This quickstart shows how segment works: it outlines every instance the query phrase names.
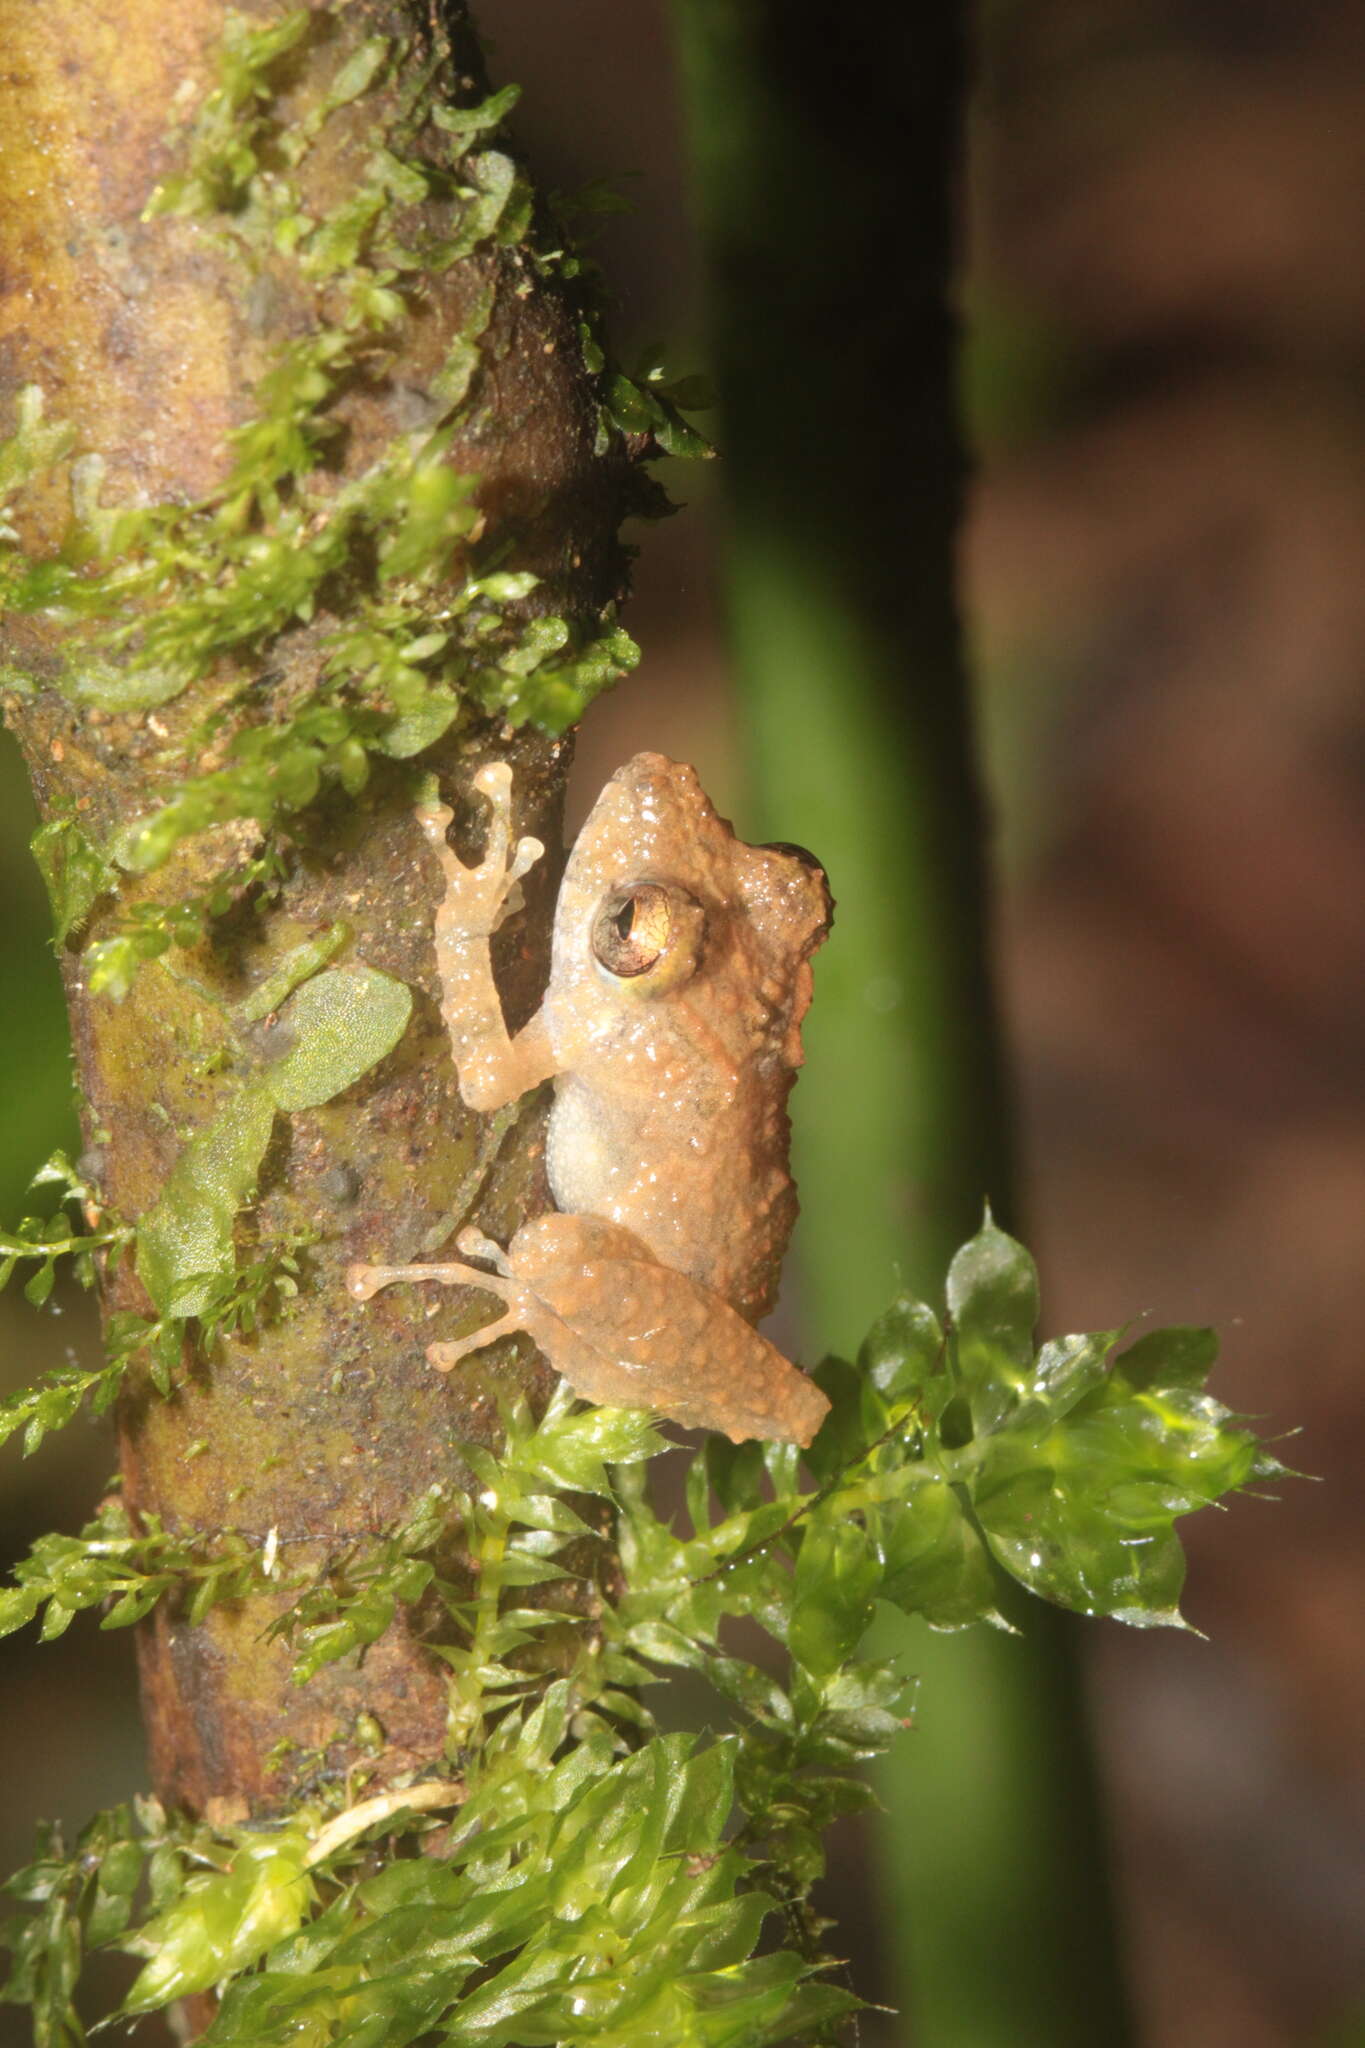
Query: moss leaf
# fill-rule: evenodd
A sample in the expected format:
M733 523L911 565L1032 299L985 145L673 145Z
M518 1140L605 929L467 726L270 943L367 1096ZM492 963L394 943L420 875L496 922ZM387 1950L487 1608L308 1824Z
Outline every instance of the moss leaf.
M272 1128L276 1104L270 1091L258 1083L249 1083L236 1090L214 1120L190 1140L176 1160L157 1204L142 1220L138 1229L137 1271L161 1314L182 1317L207 1313L235 1271L233 1221L252 1193Z
M948 1271L947 1301L957 1332L956 1359L977 1429L983 1432L997 1428L1028 1388L1034 1372L1033 1330L1040 1312L1037 1270L1025 1247L999 1229L988 1214L980 1232L957 1252Z
M412 995L405 985L378 971L363 968L333 969L314 977L291 998L281 1015L277 1030L288 1035L289 1047L264 1070L263 1081L278 1109L295 1112L317 1106L344 1091L393 1050L404 1033L411 1013Z
M73 817L52 819L34 834L29 846L47 889L53 916L55 938L60 945L86 919L98 897L116 885L115 872Z
M245 1840L226 1871L202 1873L191 1878L173 1905L147 1923L127 1946L150 1957L130 1991L122 2009L127 2014L150 2011L210 1986L248 1967L277 1942L296 1932L314 1899L314 1888L303 1867L309 1843L297 1824L256 1840Z

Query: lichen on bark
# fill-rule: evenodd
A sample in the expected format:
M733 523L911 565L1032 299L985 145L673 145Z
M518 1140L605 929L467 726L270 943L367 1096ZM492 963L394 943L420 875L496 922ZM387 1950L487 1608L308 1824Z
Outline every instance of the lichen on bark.
M299 1288L264 1325L185 1345L169 1400L134 1369L118 1409L126 1504L176 1529L234 1529L306 1566L393 1524L458 1463L455 1443L496 1438L500 1393L545 1390L546 1367L505 1344L446 1381L425 1365L424 1345L482 1320L479 1304L452 1297L419 1325L411 1299L358 1308L340 1285L348 1258L429 1254L470 1213L498 1239L547 1203L537 1103L494 1122L462 1107L435 1005L430 925L437 880L409 814L422 778L436 775L457 810L456 846L471 856L482 828L465 795L474 765L494 753L513 762L520 827L557 846L571 718L632 656L613 616L625 580L620 519L642 503L636 459L650 449L648 399L620 431L575 266L543 231L523 170L494 130L512 95L491 97L464 9L430 0L337 0L292 11L191 0L171 10L0 0L9 100L0 195L0 410L27 420L32 461L11 515L0 682L42 812L83 1106L84 1173L104 1209L131 1222L150 1213L195 1134L232 1121L280 1032L252 995L288 984L301 948L411 987L414 1016L396 1049L338 1096L272 1119L253 1201L235 1227L240 1257L292 1246ZM421 1642L421 1613L394 1626L357 1669L331 1665L300 1691L255 1602L216 1608L196 1627L164 1603L141 1631L141 1672L157 1791L192 1810L268 1811L364 1751L379 1782L442 1753L446 1689ZM497 944L511 1021L535 1003L555 873L543 862ZM109 1258L101 1286L107 1316L151 1311L132 1257Z

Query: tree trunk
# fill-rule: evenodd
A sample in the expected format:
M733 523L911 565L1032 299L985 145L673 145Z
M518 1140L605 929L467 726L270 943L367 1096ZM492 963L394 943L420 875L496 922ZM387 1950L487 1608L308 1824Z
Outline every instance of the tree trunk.
M471 1212L498 1239L547 1204L536 1103L508 1122L477 1118L462 1106L435 1003L431 925L439 878L411 817L416 776L403 760L378 760L360 792L334 784L288 821L283 877L270 900L238 890L201 939L145 965L124 1000L88 989L87 948L127 920L131 905L191 900L225 865L260 852L262 827L239 816L183 840L155 873L126 876L61 950L83 1105L84 1168L110 1212L133 1221L152 1208L185 1141L232 1101L232 1063L269 1047L271 1022L232 1015L298 945L340 924L350 929L340 960L380 970L413 987L414 1017L397 1050L338 1098L275 1121L248 1232L262 1243L303 1238L299 1293L274 1320L185 1356L170 1400L134 1380L119 1409L126 1503L177 1528L239 1531L304 1570L393 1523L431 1483L459 1475L457 1441L497 1435L496 1392L544 1389L546 1368L504 1343L446 1380L426 1365L424 1347L487 1318L458 1293L421 1323L407 1289L353 1305L340 1282L348 1260L429 1254ZM0 164L0 407L37 382L50 418L74 425L77 450L103 456L102 504L195 504L221 488L265 374L331 316L281 230L244 255L240 203L207 220L171 211L143 217L150 193L184 166L184 123L212 86L232 11L223 0L136 1L0 0L5 149ZM435 412L431 393L453 339L476 332L471 400L455 419L447 463L478 476L479 528L452 544L445 592L463 585L470 556L540 577L519 610L597 621L623 580L616 535L629 469L619 435L604 453L574 307L517 237L400 273L404 318L336 382L321 471L341 491ZM442 1752L445 1690L415 1624L391 1628L358 1670L333 1664L300 1691L256 1601L212 1611L199 1627L165 1611L141 1629L141 1674L155 1785L164 1800L221 1814L268 1810L355 1758L357 1723L384 1731L379 1782ZM40 612L9 619L4 656L38 691L6 699L45 821L73 817L97 846L224 758L228 735L284 720L316 684L323 635L346 617L347 586L325 584L314 614L214 657L187 690L148 712L91 707L62 672L62 631ZM485 92L477 46L461 10L429 0L312 4L306 32L231 114L271 178L295 136L317 133L288 174L308 219L331 219L360 189L377 146L419 157L441 143L425 102L467 107ZM465 858L478 851L481 807L467 796L473 767L493 753L513 762L521 826L557 848L567 743L464 714L416 766L438 770ZM554 860L530 878L528 910L499 937L512 1024L533 1008L543 967ZM34 558L61 540L67 480L58 476L23 499L19 544ZM384 57L367 88L320 119L323 96L366 50ZM131 1261L104 1274L105 1314L149 1308ZM438 231L433 203L402 212L408 242ZM279 17L246 0L252 29Z

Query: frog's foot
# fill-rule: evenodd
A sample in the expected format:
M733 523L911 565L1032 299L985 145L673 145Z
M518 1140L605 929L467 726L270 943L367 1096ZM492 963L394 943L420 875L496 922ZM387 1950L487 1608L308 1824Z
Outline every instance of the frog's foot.
M438 1371L449 1371L465 1357L501 1337L524 1328L535 1335L537 1322L544 1320L538 1297L513 1277L506 1255L498 1245L473 1228L462 1231L457 1241L460 1250L494 1264L495 1274L462 1262L386 1266L357 1263L346 1268L345 1285L353 1300L366 1302L385 1287L402 1282L433 1281L442 1285L462 1285L493 1293L507 1304L504 1314L462 1339L431 1344L425 1354Z
M438 945L443 937L449 942L490 936L520 903L519 880L544 855L543 843L529 835L512 843L511 826L512 771L508 763L498 762L484 765L473 778L473 788L489 800L490 813L483 859L475 867L465 867L449 846L446 835L454 813L439 802L417 806L416 822L439 857L446 883L446 895L437 918Z
M358 1302L368 1301L384 1288L401 1282L434 1281L442 1285L480 1286L509 1300L512 1293L520 1292L505 1253L491 1240L474 1228L465 1228L456 1240L458 1248L470 1256L487 1260L494 1265L498 1279L480 1269L461 1262L391 1265L353 1263L347 1267L344 1278L347 1292Z
M516 1279L505 1251L475 1228L465 1228L457 1238L458 1248L472 1257L487 1260L496 1268L492 1275L472 1266L458 1268L466 1284L494 1293L506 1303L505 1314L462 1339L435 1343L427 1348L426 1357L438 1371L448 1372L464 1358L499 1338L517 1331L528 1330L539 1344L535 1326L542 1318L538 1297Z

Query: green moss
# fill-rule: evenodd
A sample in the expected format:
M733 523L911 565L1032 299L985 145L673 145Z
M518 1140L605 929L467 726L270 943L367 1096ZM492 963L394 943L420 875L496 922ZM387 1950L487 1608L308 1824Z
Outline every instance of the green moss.
M42 1306L51 1296L58 1261L70 1258L77 1281L86 1289L95 1282L95 1253L127 1242L131 1235L129 1228L108 1219L84 1229L72 1221L68 1212L74 1209L79 1215L97 1214L95 1192L61 1151L55 1152L33 1177L29 1190L56 1189L55 1207L47 1216L25 1215L14 1230L0 1230L0 1290L6 1286L18 1266L32 1264L33 1269L25 1283L24 1294L33 1306Z
M52 911L55 940L59 945L84 923L99 897L117 887L117 875L73 815L65 815L51 820L34 834L29 846L46 886Z
M251 249L264 241L288 257L316 307L313 331L286 344L259 384L254 418L228 436L232 462L220 491L194 506L104 507L98 459L78 464L68 535L55 557L29 561L9 541L2 582L9 610L46 613L65 628L71 644L57 685L80 703L124 713L163 704L206 676L224 656L259 663L274 643L327 608L345 621L325 644L315 701L264 742L243 730L233 743L241 761L224 774L196 778L152 836L161 858L182 835L226 816L273 817L312 799L326 771L355 787L368 751L405 755L431 744L468 708L563 726L630 663L634 651L618 630L586 635L562 619L530 641L507 609L528 595L530 581L473 577L452 604L441 589L478 523L474 478L451 467L451 445L494 303L491 288L479 295L434 384L438 415L423 433L399 437L376 465L339 487L323 471L339 428L334 401L359 366L378 376L407 311L404 279L525 234L530 197L510 157L481 145L515 101L510 88L469 109L439 106L432 72L399 104L352 194L324 220L309 218L292 174L336 108L378 89L392 68L393 48L373 37L344 57L307 116L282 129L277 102L279 72L322 18L300 10L262 28L232 16L219 55L219 78L184 140L185 167L157 189L147 213L198 216ZM70 433L44 424L40 391L22 394L18 432L0 451L0 484L18 486L70 452ZM451 213L451 230L416 248L402 223L412 207L435 204ZM403 154L417 131L449 139L447 162ZM553 653L553 682L528 691L527 675ZM252 770L264 758L272 788L267 798ZM345 740L335 717L320 729L315 712L345 712Z
M156 1205L138 1221L136 1262L139 1277L163 1318L240 1325L243 1294L235 1237L236 1218L253 1193L277 1115L311 1108L343 1093L393 1050L408 1025L412 1004L406 985L359 965L309 975L283 1005L276 1028L280 1046L266 1063L230 1077L216 1114L188 1140L172 1166Z
M601 382L599 454L624 434L643 452L706 452L653 361L631 380L610 363L595 336L591 265L530 238L531 192L511 157L491 144L518 95L511 86L470 107L444 104L440 65L415 66L406 47L376 35L339 50L335 69L304 110L283 101L304 57L327 49L331 16L299 9L262 24L231 14L219 49L215 84L174 144L183 162L154 192L146 216L192 217L254 268L283 256L315 310L311 331L286 343L258 385L254 416L228 437L230 464L221 488L194 505L105 506L98 455L73 464L71 523L55 555L29 560L0 519L0 602L16 613L41 613L62 628L64 652L56 686L78 706L137 716L214 677L220 708L183 749L188 764L206 730L228 726L225 762L187 776L107 850L81 848L68 826L42 848L64 889L55 914L65 935L90 906L76 899L110 874L106 853L132 873L158 868L185 839L231 819L254 819L267 833L331 784L357 793L376 754L402 760L424 752L471 714L563 733L639 656L616 621L523 616L537 579L522 571L470 572L452 595L451 569L476 543L478 479L450 461L496 300L491 283L478 293L431 386L435 416L423 431L399 436L365 473L339 484L328 469L341 427L335 404L357 371L381 378L419 280L489 246L525 245L526 259L581 299L584 367ZM192 903L137 907L89 964L91 990L122 995L141 962L201 938L243 876L227 869ZM322 219L308 213L297 173L337 110L377 94L374 142L353 191ZM71 455L71 431L45 422L40 390L21 393L17 431L0 449L0 495L14 491ZM298 634L321 618L336 621L311 645L289 707L258 723L245 690L223 697L222 662L250 672L300 646ZM30 680L10 669L4 685L25 690ZM638 492L636 510L659 508Z
M77 1612L104 1607L100 1627L117 1630L143 1619L162 1598L173 1594L191 1622L201 1620L211 1606L261 1591L264 1582L255 1548L231 1530L207 1539L168 1533L155 1515L145 1516L137 1529L121 1502L106 1501L96 1517L75 1536L41 1536L14 1572L14 1584L0 1593L0 1637L9 1634L42 1616L41 1640L48 1641L64 1633Z
M75 431L68 425L47 423L44 418L44 398L40 387L30 384L18 392L17 415L13 433L0 443L0 544L18 546L18 534L10 523L10 495L35 478L44 475L73 450Z
M1207 1331L1153 1331L1110 1366L1112 1331L1035 1346L1036 1276L1027 1252L988 1224L952 1261L945 1318L904 1298L874 1325L859 1362L821 1368L832 1411L809 1451L713 1438L690 1465L684 1509L650 1502L643 1469L664 1445L642 1412L579 1406L562 1387L539 1418L515 1406L499 1453L463 1444L470 1485L430 1488L401 1523L317 1564L246 1550L240 1537L137 1527L115 1506L76 1538L43 1538L0 1599L0 1629L37 1619L55 1636L79 1610L112 1601L104 1626L125 1626L168 1597L200 1617L214 1601L294 1594L270 1629L292 1647L298 1684L340 1659L358 1659L417 1604L449 1685L448 1756L461 1767L429 1800L460 1809L446 1841L357 1870L349 1862L372 1824L414 1835L428 1824L393 1798L356 1804L327 1826L310 1805L198 1854L222 1879L202 1883L183 1857L139 1912L109 1908L105 1936L158 1961L127 2009L163 2007L184 1990L227 1978L209 2048L277 2048L313 2033L358 2034L364 1982L379 1980L364 2036L395 2047L436 2033L467 2048L497 2048L508 2039L690 2042L701 2048L834 2039L851 1997L829 1985L828 1923L810 1905L830 1821L873 1802L860 1767L901 1735L913 1679L863 1650L876 1600L950 1628L991 1618L1006 1575L1044 1598L1141 1623L1171 1621L1180 1550L1171 1528L1182 1514L1282 1470L1203 1388L1216 1347ZM31 2003L84 1929L45 1925L34 1908L75 1894L75 1869L55 1858L8 1887L31 1910L8 1935L17 1963L9 1994ZM640 1691L681 1668L712 1692L709 1743L659 1734ZM584 1614L579 1577L612 1526L608 1506L620 1516L620 1567ZM133 1893L144 1850L109 1816L101 1859ZM780 1907L786 1948L755 1958L762 1919Z
M263 853L237 867L221 871L198 896L171 903L138 903L123 914L114 933L89 945L83 954L87 986L92 995L107 995L122 1001L131 987L138 969L147 961L159 958L173 947L198 945L211 935L214 920L245 901L263 901L278 887L284 873L281 853L275 845L268 845ZM100 876L113 872L103 863ZM58 940L65 936L59 921Z
M260 27L234 11L228 12L217 58L218 82L200 107L189 134L185 166L156 188L146 212L197 215L234 211L244 204L252 181L260 169L259 147L274 125L275 75L281 59L300 45L314 20L308 9L298 9Z

